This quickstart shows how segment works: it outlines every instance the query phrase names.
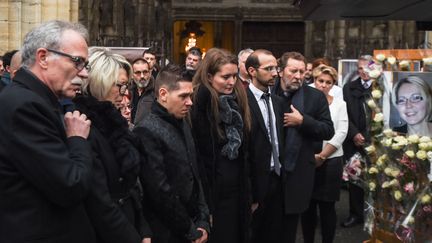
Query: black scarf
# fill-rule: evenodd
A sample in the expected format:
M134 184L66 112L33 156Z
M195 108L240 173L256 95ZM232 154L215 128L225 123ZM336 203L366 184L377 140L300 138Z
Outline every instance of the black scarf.
M220 119L225 131L225 135L228 142L223 146L221 151L222 155L227 156L231 160L235 160L238 156L238 151L240 147L242 142L243 132L243 121L239 111L239 108L234 95L220 95L219 98L219 105Z
M302 137L299 131L298 132L298 127L287 127L286 132L284 150L284 158L283 166L287 172L291 172L295 169L302 142ZM294 94L291 94L292 100L291 98L291 103L299 112L303 114L304 110L304 88L300 87Z

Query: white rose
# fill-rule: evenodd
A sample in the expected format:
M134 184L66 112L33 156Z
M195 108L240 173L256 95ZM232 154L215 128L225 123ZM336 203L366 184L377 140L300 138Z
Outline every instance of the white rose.
M385 189L389 187L390 186L388 181L386 181L382 184L382 188Z
M382 62L386 59L386 56L383 54L377 54L375 58L379 61Z
M427 158L427 154L426 151L422 150L420 150L416 153L416 157L421 160L425 160Z
M399 185L399 181L395 179L394 179L389 182L389 186L393 187L394 186L398 186Z
M377 107L375 101L371 99L367 101L368 106L372 109L375 109Z
M384 173L389 176L391 176L392 169L388 167L387 166L384 170Z
M418 145L419 149L424 150L428 150L428 143L419 143Z
M392 146L392 139L390 138L386 138L388 139L384 139L380 142L384 145L382 146L388 147Z
M399 150L404 146L398 143L395 143L391 145L391 148L394 150Z
M407 60L403 60L399 62L399 66L402 67L408 67L409 65L409 61Z
M400 170L398 169L392 169L390 173L390 174L392 177L396 177L400 174Z
M411 143L418 143L419 141L419 136L417 135L411 135L407 138L410 144Z
M427 143L432 141L430 137L426 136L422 136L419 140L420 143Z
M415 155L414 151L410 150L409 150L404 153L410 158L414 158L415 156Z
M383 133L385 136L390 138L391 137L394 135L394 131L391 129L385 129L383 132Z
M381 113L376 113L373 119L375 123L376 122L380 122L383 121L384 117L385 116Z
M373 71L372 69L369 73L368 71L368 76L373 79L374 79L378 78L381 74L381 72L379 70L375 69Z
M375 147L372 145L365 147L365 150L367 154L370 154L376 151Z
M423 204L427 204L432 201L430 200L432 199L430 195L427 194L425 195L421 198L421 203Z
M394 142L395 141L399 144L403 146L406 145L408 145L408 140L403 136L397 136L394 138Z
M382 92L380 90L376 89L372 91L371 94L374 99L380 99L382 96Z
M398 190L397 189L394 193L394 198L398 201L400 201L402 198L402 193Z
M370 173L368 174L377 174L379 172L377 168L373 167L371 167L368 172Z
M387 62L391 65L394 65L396 62L396 58L392 56L390 56L387 58Z
M432 150L432 141L430 142L428 142L427 145L427 149L428 151Z
M369 185L370 192L371 191L375 191L376 187L376 184L374 182L370 182Z

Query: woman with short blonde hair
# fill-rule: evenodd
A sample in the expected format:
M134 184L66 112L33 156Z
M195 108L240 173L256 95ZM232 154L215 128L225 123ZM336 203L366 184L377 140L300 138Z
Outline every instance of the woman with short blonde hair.
M110 90L114 85L118 85L118 80L119 74L122 69L126 72L127 84L128 85L131 78L132 72L132 68L128 61L122 56L118 54L112 53L108 48L98 47L93 47L89 49L89 64L91 68L89 74L87 81L84 84L83 91L85 95L90 95L94 97L99 100L105 99L108 94Z
M74 100L77 109L92 121L90 133L88 139L91 145L93 157L93 177L91 189L85 201L87 213L98 237L98 242L150 243L150 230L143 216L141 201L141 192L137 183L141 162L141 157L137 147L139 146L134 136L129 130L127 121L121 114L119 110L123 97L127 94L128 86L131 75L131 66L123 56L112 53L109 49L97 47L90 50L89 64L91 68L83 89L83 95L77 96Z

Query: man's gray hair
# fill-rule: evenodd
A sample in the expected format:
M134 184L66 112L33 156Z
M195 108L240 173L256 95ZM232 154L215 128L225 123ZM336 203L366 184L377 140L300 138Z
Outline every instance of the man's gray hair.
M59 49L62 43L60 43L62 35L66 30L72 30L78 33L88 42L88 31L82 24L66 22L66 21L53 20L44 23L34 28L29 32L25 36L22 49L22 65L26 67L30 67L34 65L35 61L36 52L38 48L47 48L57 50Z
M238 59L240 59L240 57L244 54L250 54L254 52L254 50L250 48L248 48L241 50L238 54Z

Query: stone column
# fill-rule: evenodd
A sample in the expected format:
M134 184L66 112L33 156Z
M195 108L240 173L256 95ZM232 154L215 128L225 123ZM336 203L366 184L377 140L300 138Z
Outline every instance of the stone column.
M9 1L8 12L8 14L6 14L8 23L8 28L3 32L7 34L6 40L8 40L7 46L7 50L19 49L22 44L22 21L21 23L22 15L22 5L21 1Z
M24 38L25 34L29 32L32 28L41 23L42 17L41 18L42 10L41 12L42 4L41 0L23 0L22 3L22 9L21 14L22 12L21 25L22 23L21 32L21 40Z
M313 41L313 37L314 25L312 21L305 21L305 44L304 48L305 52L304 54L308 59L308 61L311 61L314 57L313 56L312 49Z
M346 29L345 20L338 20L340 21L336 21L336 42L335 59L339 60L345 57L345 37Z

